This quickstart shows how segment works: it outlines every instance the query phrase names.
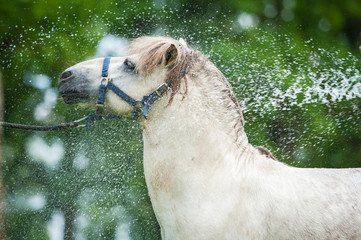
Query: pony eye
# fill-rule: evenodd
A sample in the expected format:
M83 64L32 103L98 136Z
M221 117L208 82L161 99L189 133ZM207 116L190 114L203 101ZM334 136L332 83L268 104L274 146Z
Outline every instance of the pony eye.
M135 64L128 59L125 59L124 64L126 68L133 71L135 68Z

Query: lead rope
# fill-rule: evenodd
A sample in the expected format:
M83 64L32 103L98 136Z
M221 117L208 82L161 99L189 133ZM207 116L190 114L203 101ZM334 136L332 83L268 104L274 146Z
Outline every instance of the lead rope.
M116 114L107 114L103 116L100 116L96 114L91 114L87 116L78 120L72 121L74 122L61 123L57 125L49 126L29 125L13 123L4 122L0 122L0 126L8 128L20 129L22 130L43 131L50 131L61 130L69 128L71 128L86 127L89 131L96 120L105 119L109 120L114 119L121 119L124 117L123 116ZM84 121L85 121L85 124L79 124Z
M32 125L28 125L12 123L4 122L0 122L0 126L10 128L20 129L24 130L43 131L49 131L60 130L68 128L84 127L86 125L79 124L80 122L85 120L87 117L81 119L66 123L61 123L57 125L51 126L44 126Z

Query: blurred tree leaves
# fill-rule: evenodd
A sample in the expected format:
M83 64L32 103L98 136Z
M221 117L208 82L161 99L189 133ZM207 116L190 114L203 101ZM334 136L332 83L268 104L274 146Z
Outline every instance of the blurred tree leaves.
M51 88L55 88L61 72L69 66L92 57L99 42L105 35L112 34L129 39L143 35L169 35L175 38L184 37L189 44L205 53L229 79L244 111L247 132L251 142L256 145L264 145L272 150L279 159L297 166L320 167L361 167L361 130L359 126L361 101L358 97L333 101L330 94L320 98L314 90L315 86L324 89L330 84L337 87L343 84L342 79L351 80L360 75L360 54L358 48L361 42L361 3L357 0L331 1L270 0L258 1L244 0L214 1L166 0L142 1L104 1L0 0L0 69L3 73L5 104L5 120L11 122L49 124L72 120L89 114L91 110L66 105L60 101L56 104L48 118L38 123L34 117L34 110L43 99L45 92L28 84L35 74L44 74L51 78ZM33 133L14 130L5 130L3 174L8 194L9 208L7 212L8 235L10 239L48 239L50 220L60 212L65 220L65 239L112 239L126 232L133 239L159 239L159 228L153 214L142 171L142 152L141 131L136 123L122 120L114 122L100 122L90 131L79 129L54 133ZM64 156L58 168L52 169L30 156L27 143L36 135L50 145L55 140L60 140L65 150ZM41 194L47 201L40 210L29 207L29 198L35 194ZM252 27L244 28L239 25L247 20ZM85 161L83 168L76 161ZM285 96L288 90L294 98ZM317 86L316 79L324 79ZM312 101L307 102L308 93Z

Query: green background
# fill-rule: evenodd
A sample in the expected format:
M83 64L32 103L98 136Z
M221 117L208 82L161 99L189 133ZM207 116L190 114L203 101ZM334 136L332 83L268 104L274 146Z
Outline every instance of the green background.
M94 111L82 107L66 105L59 98L46 118L37 121L34 111L43 101L48 90L55 92L59 76L67 67L95 56L99 43L105 36L114 35L125 40L144 35L163 35L185 39L190 46L201 51L209 57L230 81L243 110L246 123L245 128L251 143L269 148L279 160L298 167L361 167L361 130L360 123L361 91L360 57L361 33L361 2L357 0L332 1L326 0L282 0L174 1L163 0L145 1L110 1L0 0L0 70L2 74L5 100L4 119L9 122L46 125L78 119ZM127 120L98 122L90 131L75 129L58 132L40 133L4 129L2 175L7 194L6 220L8 239L50 239L49 225L56 215L63 218L64 239L160 239L159 228L151 208L143 175L141 130L137 123ZM30 151L38 139L53 151L59 144L63 152L60 162L53 168L42 162ZM33 87L32 81L39 73L50 78L50 85L45 89ZM34 195L46 200L37 208L28 203ZM74 161L80 157L86 158L88 162L84 168L76 167Z

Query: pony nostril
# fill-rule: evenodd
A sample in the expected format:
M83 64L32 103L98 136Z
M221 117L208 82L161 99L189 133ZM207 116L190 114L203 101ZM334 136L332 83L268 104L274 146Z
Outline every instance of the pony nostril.
M61 74L61 79L65 79L70 77L72 74L72 72L70 71L66 71Z

